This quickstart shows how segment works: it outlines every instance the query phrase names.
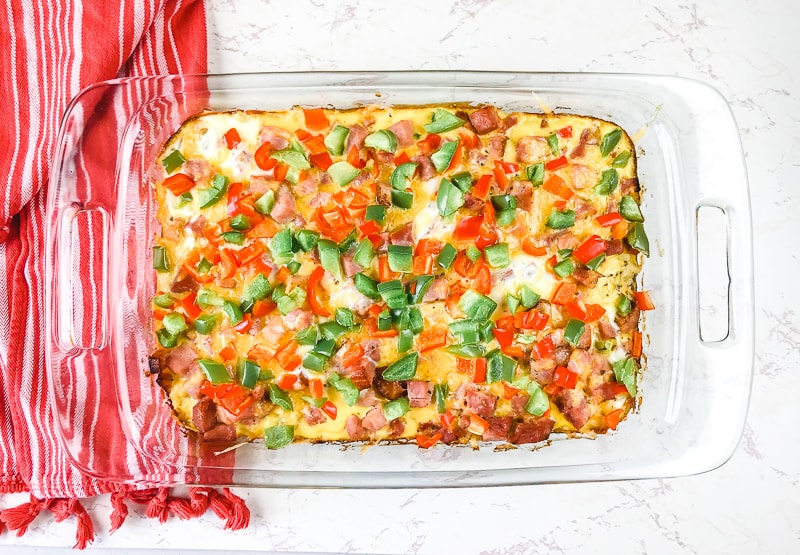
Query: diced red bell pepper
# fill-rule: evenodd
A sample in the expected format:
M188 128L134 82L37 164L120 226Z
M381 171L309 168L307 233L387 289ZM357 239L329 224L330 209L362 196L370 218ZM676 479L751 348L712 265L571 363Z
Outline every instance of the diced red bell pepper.
M310 379L308 385L309 391L312 398L317 399L321 399L324 395L324 387L322 381L319 379Z
M453 240L459 242L471 242L475 241L479 234L483 223L483 216L481 215L463 218L457 223L453 233Z
M330 155L326 152L322 153L316 154L310 154L310 163L317 167L324 171L327 171L333 163Z
M318 285L324 274L324 270L321 266L317 266L309 277L307 285L307 298L312 311L319 316L328 317L331 315L330 311L325 308L320 298L319 299Z
M541 360L549 357L553 355L555 351L554 348L554 344L550 335L547 335L536 343L532 348L532 352L536 360Z
M231 128L223 136L227 147L230 151L237 146L241 141L241 139L236 128Z
M410 157L408 155L405 151L402 151L399 155L395 156L395 157L394 161L396 166L399 166L405 163L410 163L411 161Z
M335 420L337 417L338 410L335 404L328 400L322 405L321 409L330 419Z
M491 188L491 183L492 175L488 174L485 174L480 177L470 193L472 195L485 201Z
M555 171L562 168L567 166L569 162L568 161L566 156L561 156L561 157L548 161L545 165L545 169L549 171Z
M566 389L574 389L577 383L578 374L563 366L557 366L553 375L553 382Z
M521 247L524 252L532 256L543 256L547 254L547 248L542 246L538 246L531 237L527 236L522 241Z
M419 336L417 346L419 352L425 352L446 346L447 342L447 328L443 327L435 327L423 330Z
M273 301L259 300L254 303L252 311L252 316L255 318L264 317L276 307L275 303Z
M595 218L598 224L604 227L610 227L623 221L623 217L617 212L612 212L607 214L602 215Z
M422 433L416 435L416 440L418 447L426 449L431 447L437 444L441 440L442 436L441 432L436 432L435 434L429 435Z
M635 358L641 357L642 353L642 333L638 331L634 331L632 334L632 344L631 355Z
M634 297L637 305L641 311L655 310L655 306L650 297L649 293L646 291L638 291L634 293Z
M604 419L607 427L615 431L621 419L622 413L622 409L617 409L605 415Z
M353 145L347 155L347 162L357 169L361 169L365 167L366 162L362 161L360 157L359 149L354 145Z
M605 314L606 310L601 305L595 304L586 304L586 317L584 321L588 323L594 322L598 320Z
M243 334L248 332L252 326L252 320L250 314L245 314L241 322L233 327L236 331Z
M236 356L236 352L231 345L227 345L221 349L220 354L223 360L228 361L233 360Z
M530 311L515 313L515 326L522 329L527 329L540 331L544 329L549 319L549 315L543 313L535 310L530 310Z
M445 413L440 416L440 421L445 428L449 428L455 419L455 414L448 408Z
M543 182L542 189L565 200L569 200L574 196L574 192L568 187L563 179L557 175L551 175Z
M185 311L187 315L191 320L195 320L202 313L202 309L195 303L196 297L197 296L196 292L191 292L185 297L180 301L181 305Z
M576 298L577 290L576 284L569 282L562 282L558 287L551 300L553 304L564 306Z
M567 126L558 130L557 129L557 133L560 137L565 138L571 138L573 134L573 131L571 126Z
M235 182L237 183L231 183L228 188L227 195L228 202L227 203L227 211L229 216L234 216L238 210L238 206L239 198L242 192L242 183Z
M492 331L494 336L502 348L503 347L507 347L511 345L513 341L514 337L514 329L501 329L496 327Z
M178 173L169 177L163 181L163 185L175 196L179 196L191 190L195 185L195 181L187 175L182 173Z
M422 154L429 154L433 152L438 149L441 142L441 137L436 134L429 134L423 139L417 142L417 146Z
M624 238L627 234L628 230L628 223L623 219L612 226L612 231L611 235L613 239L620 239Z
M321 131L327 129L330 124L328 119L323 109L321 108L314 109L304 109L303 111L306 125L308 129L315 131Z
M324 143L324 135L310 135L302 141L304 145L309 151L311 155L319 155L327 152L327 148Z
M275 159L270 157L272 153L272 146L268 143L264 143L255 151L254 158L256 164L259 168L265 171L269 171L276 167L277 163Z
M289 170L289 165L279 163L275 167L273 171L273 175L276 181L283 181L285 180Z
M571 317L585 322L587 315L583 308L576 302L569 302L566 306L567 310Z
M298 381L298 377L296 374L288 373L283 373L277 385L283 390L289 390L293 388L294 384Z
M493 174L498 185L501 190L505 191L509 185L509 181L504 170L502 166L495 162L493 170Z
M475 361L475 366L473 378L473 383L484 383L486 380L486 373L487 363L486 358L476 358Z
M592 235L574 250L572 254L580 263L585 264L587 263L605 251L607 247L606 242L600 237L596 235Z

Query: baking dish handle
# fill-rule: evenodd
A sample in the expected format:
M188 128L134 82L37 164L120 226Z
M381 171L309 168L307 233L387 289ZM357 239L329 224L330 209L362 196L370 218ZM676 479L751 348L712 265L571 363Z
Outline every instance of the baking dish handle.
M77 205L71 205L63 210L57 223L59 248L54 250L53 287L60 299L55 315L54 330L56 343L65 352L75 348L84 349L102 349L107 345L108 321L105 308L107 304L107 258L109 230L109 216L102 208L85 209Z

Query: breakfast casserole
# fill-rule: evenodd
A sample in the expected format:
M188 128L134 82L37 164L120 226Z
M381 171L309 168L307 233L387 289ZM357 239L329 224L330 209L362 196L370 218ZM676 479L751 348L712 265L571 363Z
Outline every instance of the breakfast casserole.
M598 118L562 114L506 113L493 106L442 105L398 107L367 106L349 110L295 108L285 111L205 112L190 119L169 139L156 163L154 181L159 231L152 246L157 292L152 302L155 350L149 360L180 424L206 441L234 442L261 439L272 450L294 442L414 441L424 449L440 443L499 441L517 444L542 442L553 432L586 435L614 430L635 406L642 355L640 311L654 308L647 291L637 291L636 278L649 247L640 209L634 145L625 130Z

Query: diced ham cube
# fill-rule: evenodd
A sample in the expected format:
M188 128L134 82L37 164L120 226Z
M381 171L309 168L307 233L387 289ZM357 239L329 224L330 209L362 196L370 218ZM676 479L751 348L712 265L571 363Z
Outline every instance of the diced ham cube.
M399 147L404 148L410 146L414 143L414 135L413 122L410 120L402 120L389 127L389 130L395 134L397 138Z
M189 345L184 343L174 348L166 355L165 366L174 372L182 376L187 376L193 363L197 360L198 356L194 349Z
M195 427L200 433L204 433L212 429L217 423L216 410L216 406L212 400L208 398L203 398L194 405L192 412L192 422Z
M412 380L407 383L410 406L416 408L427 407L431 401L432 387L430 383L425 381Z
M517 158L520 162L528 164L534 164L545 160L550 154L550 148L547 142L546 138L537 136L525 136L520 139L517 144L516 149Z
M327 421L327 417L324 412L320 409L309 405L303 408L302 413L306 421L309 425L314 426L323 423Z
M585 394L580 391L573 389L562 389L556 396L554 401L564 415L573 425L579 431L588 421L592 415L592 411Z
M284 185L279 188L277 197L273 208L270 214L277 223L287 223L296 217L297 211L295 198L291 191L287 186Z
M482 436L483 440L492 441L504 440L507 438L513 419L510 417L491 417L487 419L489 426Z
M423 297L423 302L431 302L446 299L449 287L446 279L442 277L434 279Z
M484 418L487 418L494 415L497 399L493 394L472 389L472 390L467 391L466 398L467 408L473 413Z
M383 428L388 423L383 413L382 407L375 407L368 412L364 417L362 421L362 425L367 431L375 432Z
M537 418L536 420L517 423L509 437L509 441L514 444L523 444L536 443L547 439L552 431L555 422L549 418Z
M516 200L518 208L525 211L530 211L532 206L533 189L532 184L528 181L514 181L509 192Z
M345 428L350 439L355 441L367 439L368 434L362 425L361 419L355 415L350 415L347 420Z
M500 124L496 109L491 106L487 106L473 112L469 116L469 120L476 132L480 135L496 130Z

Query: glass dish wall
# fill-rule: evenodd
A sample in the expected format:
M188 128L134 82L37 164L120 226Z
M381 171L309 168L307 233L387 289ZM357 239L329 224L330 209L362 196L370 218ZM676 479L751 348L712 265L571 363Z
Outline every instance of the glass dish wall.
M737 128L726 102L716 91L700 83L679 78L626 75L445 72L378 72L159 77L110 81L88 89L74 101L65 117L53 166L49 196L47 303L50 318L48 364L51 398L61 429L61 440L77 466L97 477L141 484L204 483L275 486L388 487L448 487L676 476L708 471L727 461L738 443L746 416L753 362L753 282L750 210L744 163ZM592 439L552 436L548 447L501 450L440 445L426 451L411 445L349 446L300 444L269 452L260 444L248 444L218 458L176 429L160 389L146 374L148 353L153 349L149 318L154 285L149 249L155 228L153 192L146 175L162 144L188 116L203 109L285 109L294 105L348 107L364 104L404 105L457 102L495 104L507 110L540 112L546 110L602 117L623 126L636 141L644 211L652 252L640 277L658 307L644 319L646 368L640 384L641 406L615 432ZM727 312L727 336L715 342L701 340L698 279L697 217L700 207L717 207L724 212L725 267L719 268L730 284L722 306ZM86 314L86 279L96 282L90 314ZM103 127L116 129L112 140L95 140ZM99 239L89 244L79 238L87 226ZM90 186L89 180L106 184L108 189ZM100 268L87 278L86 266Z

